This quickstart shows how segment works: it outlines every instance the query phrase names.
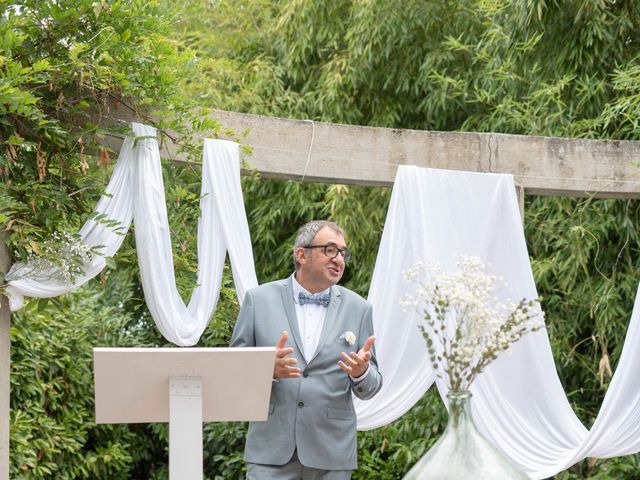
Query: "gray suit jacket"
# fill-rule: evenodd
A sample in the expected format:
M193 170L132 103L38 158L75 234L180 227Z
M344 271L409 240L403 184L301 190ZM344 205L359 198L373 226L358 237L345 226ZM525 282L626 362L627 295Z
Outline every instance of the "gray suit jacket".
M302 377L274 382L271 395L267 422L251 422L247 438L244 457L247 462L282 466L290 460L295 449L302 464L308 467L326 470L351 470L357 467L356 453L357 445L356 418L351 392L361 399L369 399L379 391L382 385L382 377L378 369L373 348L369 374L361 382L354 382L337 364L341 352L358 351L373 332L371 305L358 295L340 286L331 286L331 297L319 343L313 358L307 363L304 358L293 298L291 278L262 285L247 292L234 329L230 346L274 346L285 329L290 333L286 347L292 347L302 373ZM343 338L346 331L352 331L356 336L356 344L350 347Z

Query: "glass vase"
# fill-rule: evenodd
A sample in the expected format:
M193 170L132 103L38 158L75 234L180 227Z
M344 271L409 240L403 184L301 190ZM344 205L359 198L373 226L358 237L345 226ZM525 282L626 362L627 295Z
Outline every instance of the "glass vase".
M449 413L449 418L447 426L442 436L405 476L403 480L475 480L528 479L509 458L481 436L472 420L470 407L471 393L467 391L452 392L448 393Z

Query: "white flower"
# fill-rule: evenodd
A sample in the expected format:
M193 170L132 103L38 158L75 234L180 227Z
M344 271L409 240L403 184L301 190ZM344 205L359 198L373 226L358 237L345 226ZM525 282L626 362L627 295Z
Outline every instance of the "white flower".
M488 273L489 265L478 258L461 256L456 259L458 269L452 273L443 273L439 267L420 263L403 273L405 280L416 285L415 291L402 297L400 303L406 309L414 309L424 317L426 324L420 327L427 344L431 364L441 378L445 377L450 390L466 390L478 374L503 351L509 351L512 344L526 334L541 329L544 324L544 317L537 300L522 300L515 305L510 301L502 302L498 297L497 286L503 289L505 285L502 279Z
M355 345L357 338L355 334L351 331L345 331L341 337L340 338L345 340L346 343L350 346L351 346Z
M56 232L40 244L32 242L33 251L28 257L26 263L15 263L4 278L9 281L14 280L34 279L40 281L54 281L67 286L72 286L84 275L86 268L92 260L93 254L98 252L85 244L79 235L74 235L64 232Z

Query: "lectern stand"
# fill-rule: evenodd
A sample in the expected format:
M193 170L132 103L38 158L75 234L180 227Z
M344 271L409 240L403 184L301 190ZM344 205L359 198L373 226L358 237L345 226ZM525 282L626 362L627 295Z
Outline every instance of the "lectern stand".
M140 423L169 422L169 480L203 479L202 421L263 421L267 419L276 347L256 347L251 348L94 348L94 361L96 423Z

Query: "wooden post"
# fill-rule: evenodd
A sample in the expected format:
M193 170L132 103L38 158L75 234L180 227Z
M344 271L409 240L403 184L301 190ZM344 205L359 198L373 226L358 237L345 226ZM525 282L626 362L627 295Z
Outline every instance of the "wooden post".
M8 299L5 295L0 295L0 480L9 480L9 449L10 427L10 312ZM11 259L9 250L4 240L6 236L6 232L0 232L0 273L7 273L11 264Z

